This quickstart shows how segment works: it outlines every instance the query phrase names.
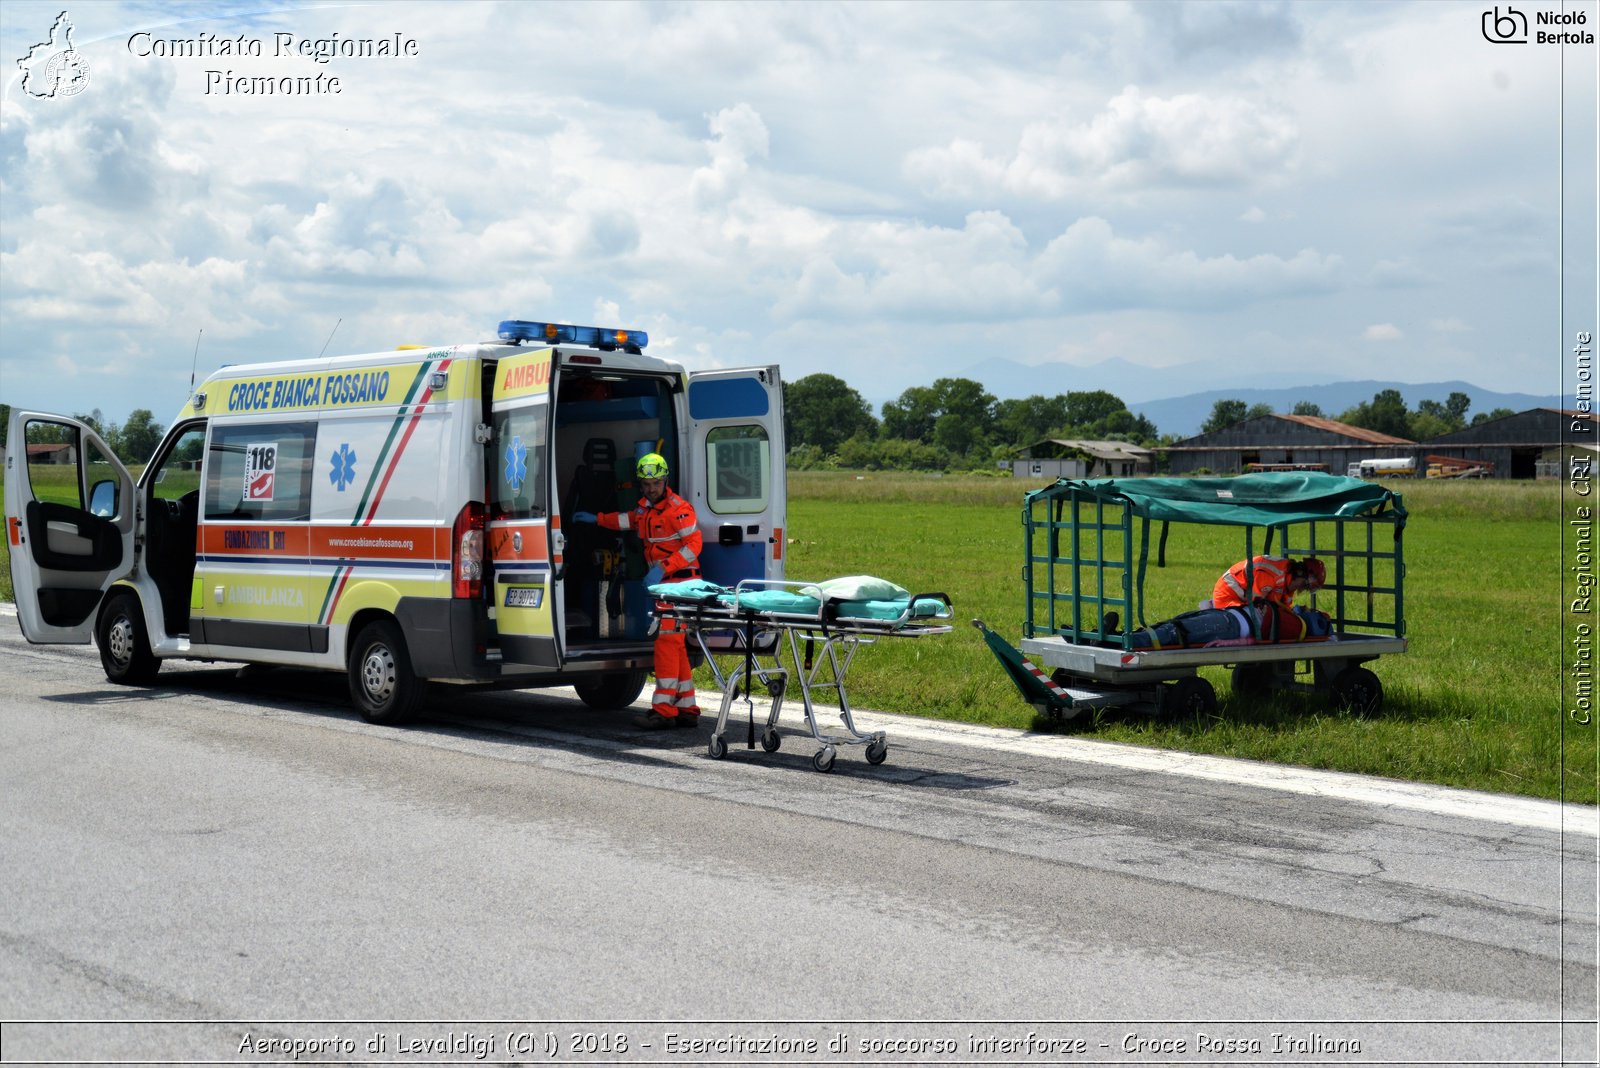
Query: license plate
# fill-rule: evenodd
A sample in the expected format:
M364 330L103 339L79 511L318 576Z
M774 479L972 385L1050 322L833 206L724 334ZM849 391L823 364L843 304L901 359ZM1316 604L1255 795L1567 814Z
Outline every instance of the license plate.
M542 587L511 587L506 590L505 607L514 607L539 608L542 603L542 596L544 591Z

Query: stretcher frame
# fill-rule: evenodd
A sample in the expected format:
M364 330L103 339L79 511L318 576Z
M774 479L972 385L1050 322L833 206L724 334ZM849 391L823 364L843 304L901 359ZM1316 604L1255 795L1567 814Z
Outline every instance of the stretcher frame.
M657 599L657 616L664 622L670 619L693 641L711 670L722 698L706 751L712 759L723 759L729 751L728 726L734 703L743 699L748 715L745 748L753 750L757 743L754 689L758 684L771 699L758 742L769 754L782 746L778 723L791 678L799 683L805 726L820 748L812 757L812 768L823 773L833 769L839 746L863 744L868 764L883 764L889 751L886 732L859 730L848 697L846 677L860 647L884 639L914 639L952 631L953 608L947 595L939 592L912 594L899 618L884 619L841 614L845 602L820 599L816 611L765 611L742 603L743 596L765 589L786 589L795 593L815 582L746 579L734 586L732 605L715 600L683 601ZM819 722L813 694L831 692L836 696L844 734L824 732ZM918 601L935 598L944 606L933 616L914 615Z

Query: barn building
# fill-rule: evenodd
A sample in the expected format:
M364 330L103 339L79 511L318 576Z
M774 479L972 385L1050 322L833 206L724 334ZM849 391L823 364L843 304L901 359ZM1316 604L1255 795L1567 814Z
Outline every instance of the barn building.
M1532 479L1540 474L1540 461L1553 452L1560 456L1565 445L1595 442L1597 422L1593 413L1550 408L1538 408L1474 425L1458 431L1431 439L1420 446L1421 456L1430 466L1438 466L1438 460L1449 458L1492 466L1493 477ZM1565 477L1545 468L1546 477Z
M1415 459L1416 442L1320 417L1298 415L1272 414L1245 420L1229 427L1185 439L1165 448L1170 472L1175 476L1196 473L1235 474L1253 470L1323 470L1342 475L1362 460Z

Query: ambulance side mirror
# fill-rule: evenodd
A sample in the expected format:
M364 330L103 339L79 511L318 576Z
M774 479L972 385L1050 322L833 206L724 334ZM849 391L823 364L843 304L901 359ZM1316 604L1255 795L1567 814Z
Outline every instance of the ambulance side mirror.
M118 514L117 499L118 486L116 480L103 480L94 484L91 491L89 512L97 517L112 518Z

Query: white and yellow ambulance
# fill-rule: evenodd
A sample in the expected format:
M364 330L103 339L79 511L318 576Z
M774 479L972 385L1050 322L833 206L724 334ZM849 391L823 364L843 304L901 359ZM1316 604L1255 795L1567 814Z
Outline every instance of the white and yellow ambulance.
M533 687L571 685L591 707L622 708L639 696L651 665L650 608L637 541L562 516L632 508L634 457L656 451L669 460L672 486L696 507L704 540L702 574L712 582L782 578L785 492L782 392L777 366L696 372L644 354L644 332L507 320L495 342L221 368L201 383L136 481L95 431L76 418L15 409L9 424L4 501L13 582L21 631L33 643L96 643L111 681L148 686L165 658L322 667L345 672L356 709L373 722L400 722L418 711L427 680Z

